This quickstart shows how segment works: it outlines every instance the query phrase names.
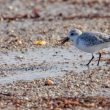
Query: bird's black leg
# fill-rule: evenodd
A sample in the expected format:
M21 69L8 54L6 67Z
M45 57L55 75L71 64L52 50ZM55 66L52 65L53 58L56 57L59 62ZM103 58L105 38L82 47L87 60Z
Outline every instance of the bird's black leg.
M86 65L89 66L89 65L94 58L94 55L92 53L92 58L90 60Z
M99 51L99 57L98 61L97 66L99 66L100 59L101 57L101 53Z

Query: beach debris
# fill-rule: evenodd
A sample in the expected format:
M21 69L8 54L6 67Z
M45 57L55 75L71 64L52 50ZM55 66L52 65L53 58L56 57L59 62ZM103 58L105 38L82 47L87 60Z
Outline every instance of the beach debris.
M48 78L45 82L45 85L53 85L54 83L55 82L49 79Z
M107 60L107 64L110 64L110 58L108 59Z
M42 40L36 40L36 42L35 40L33 44L38 45L45 45L46 43L46 41Z

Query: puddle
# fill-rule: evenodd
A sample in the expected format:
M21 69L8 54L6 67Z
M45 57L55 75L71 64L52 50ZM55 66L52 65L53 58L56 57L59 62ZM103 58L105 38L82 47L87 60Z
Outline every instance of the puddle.
M70 47L68 48L41 48L31 49L24 53L19 52L21 51L8 52L8 54L6 54L0 53L0 71L3 71L7 73L7 76L3 77L0 76L0 82L1 84L8 83L12 83L13 81L22 80L30 80L42 78L53 76L60 76L70 72L71 71L73 71L79 73L83 71L89 69L83 64L86 64L91 57L91 54L85 53L80 51L74 47ZM90 68L93 69L96 67L96 63L94 60L93 63ZM100 66L104 66L105 62L100 62ZM107 59L108 55L107 55L102 56ZM14 73L12 76L11 72L15 72ZM97 59L97 54L95 56Z

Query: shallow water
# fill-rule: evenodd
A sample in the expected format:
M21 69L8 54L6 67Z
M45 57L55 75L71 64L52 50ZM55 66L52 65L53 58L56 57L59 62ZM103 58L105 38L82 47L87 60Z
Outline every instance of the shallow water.
M6 74L4 77L0 75L0 82L1 84L6 83L12 83L13 81L22 80L30 80L42 78L56 76L60 76L66 74L64 73L68 73L68 74L72 71L76 73L80 73L84 70L88 70L88 68L83 64L86 64L91 57L91 54L85 53L81 51L80 51L74 47L64 48L58 47L56 48L42 48L30 49L27 51L23 53L19 51L8 52L8 54L0 53L0 70L6 73ZM93 69L97 67L95 61L93 61L91 66L90 69ZM100 62L100 66L104 66L105 64L105 62ZM108 57L108 54L103 56L106 58ZM97 57L97 54L94 56ZM14 74L11 74L12 73Z

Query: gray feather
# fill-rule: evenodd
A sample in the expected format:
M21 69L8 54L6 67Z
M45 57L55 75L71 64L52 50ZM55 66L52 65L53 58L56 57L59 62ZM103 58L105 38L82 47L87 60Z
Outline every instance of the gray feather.
M78 38L77 43L81 42L86 45L89 46L96 45L104 43L110 42L110 36L106 34L98 32L85 32L81 34Z

